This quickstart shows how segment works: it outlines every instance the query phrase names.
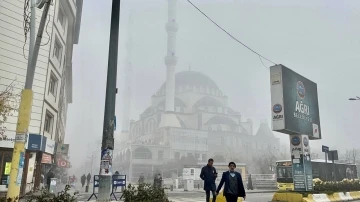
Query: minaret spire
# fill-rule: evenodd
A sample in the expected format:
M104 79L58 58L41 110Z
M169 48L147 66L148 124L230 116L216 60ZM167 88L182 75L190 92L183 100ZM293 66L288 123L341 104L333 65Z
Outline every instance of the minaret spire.
M132 28L133 22L132 15L132 11L130 11L129 22L128 20L127 37L126 47L127 53L126 64L124 70L125 76L125 80L123 96L123 103L124 101L122 116L122 132L128 132L129 130L130 118L131 98L132 88L131 90L132 74L133 69L132 64Z
M177 63L176 50L176 34L178 30L178 25L176 21L176 6L177 0L168 0L168 20L166 24L167 38L167 54L165 57L165 64L167 68L166 71L166 86L165 109L165 113L161 120L160 127L181 127L179 122L177 118L174 113L175 89L175 68Z
M166 109L165 107L166 112L173 112L174 110L175 88L175 68L177 63L176 50L176 34L178 30L178 25L176 21L176 6L177 0L168 0L168 21L166 24L166 30L168 34L167 41L168 41L167 48L167 54L165 58L165 63L167 68L166 81Z

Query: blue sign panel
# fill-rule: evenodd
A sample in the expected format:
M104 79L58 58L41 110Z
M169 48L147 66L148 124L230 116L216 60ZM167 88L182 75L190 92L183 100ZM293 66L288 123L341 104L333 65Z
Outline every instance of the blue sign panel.
M100 176L96 175L94 177L94 186L92 187L96 188L94 187L99 187L99 177Z
M33 151L40 151L41 149L41 141L43 136L35 134L29 134L28 143L28 148L26 149Z
M126 187L126 179L113 179L113 187Z

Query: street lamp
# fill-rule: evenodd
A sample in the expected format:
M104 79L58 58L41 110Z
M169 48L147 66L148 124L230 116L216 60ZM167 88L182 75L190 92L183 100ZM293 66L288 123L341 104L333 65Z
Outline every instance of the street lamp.
M353 101L360 100L360 97L358 96L354 97L356 98L349 98L350 101Z

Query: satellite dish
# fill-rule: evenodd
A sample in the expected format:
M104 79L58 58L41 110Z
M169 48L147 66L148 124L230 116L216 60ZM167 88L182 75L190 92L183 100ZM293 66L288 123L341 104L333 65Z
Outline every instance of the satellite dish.
M36 0L35 6L40 9L43 7L47 0Z

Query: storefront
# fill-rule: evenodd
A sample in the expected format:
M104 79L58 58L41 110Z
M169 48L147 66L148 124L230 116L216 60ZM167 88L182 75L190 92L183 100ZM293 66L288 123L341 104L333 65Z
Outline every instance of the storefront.
M7 190L7 186L9 178L11 167L12 156L14 144L14 138L6 137L0 137L0 192L6 192Z
M25 163L21 189L21 193L24 194L30 191L34 188L35 178L36 165L37 159L37 158L42 155L40 154L45 151L45 140L44 136L36 134L29 134L28 139L26 146Z
M37 156L36 161L37 161L34 175L35 181L34 188L39 188L46 183L46 175L49 171L54 165L54 156L55 148L56 144L55 141L43 136L43 139L41 147L44 149L43 152L39 152Z

